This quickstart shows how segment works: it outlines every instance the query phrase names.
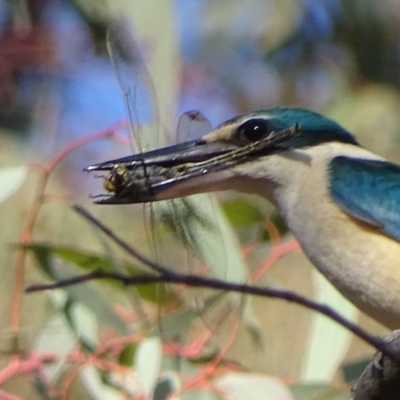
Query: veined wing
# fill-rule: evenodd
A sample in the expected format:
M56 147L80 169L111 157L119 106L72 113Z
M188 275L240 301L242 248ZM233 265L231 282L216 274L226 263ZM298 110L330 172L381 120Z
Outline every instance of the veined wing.
M107 34L107 44L111 59L113 63L123 95L126 110L129 122L130 135L134 152L138 151L141 152L159 147L159 138L157 120L157 104L152 80L148 73L137 46L133 39L127 23L123 20L116 20L110 23ZM147 126L150 129L143 129Z
M161 221L167 224L176 237L189 249L186 253L186 262L191 266L193 253L207 266L211 274L219 278L235 282L243 282L245 278L245 268L234 237L216 203L210 195L202 195L194 197L167 201L149 205L147 210L148 230L150 244L154 250L157 260L165 264L166 260L155 242L155 233L154 227ZM153 132L142 128L149 125L151 121L156 121L157 112L152 91L152 82L141 59L136 45L130 37L129 30L121 23L114 23L110 28L108 36L108 42L112 58L123 93L129 120L132 126L131 130L136 149L154 149L158 143L158 132L156 124L152 124ZM183 113L179 122L176 136L179 141L195 137L201 136L210 130L210 124L201 113L194 111ZM171 244L169 244L169 253L171 253Z
M200 111L196 110L192 110L184 113L181 116L178 123L176 137L178 143L196 139L201 137L210 132L212 128L210 123L204 115Z
M221 279L236 282L243 282L245 278L245 267L238 249L236 239L233 234L220 210L219 206L211 194L200 195L160 202L155 205L158 218L162 221L187 249L185 261L191 273L200 274L208 274ZM225 299L203 289L197 290L191 289L189 297L196 315L201 318L203 324L213 335L222 328L226 330L231 316L230 323L235 322L238 313L231 313L234 309L238 310L241 303L240 296L231 295ZM176 132L177 142L189 141L203 136L211 130L211 124L197 109L181 114ZM160 331L164 331L163 324Z

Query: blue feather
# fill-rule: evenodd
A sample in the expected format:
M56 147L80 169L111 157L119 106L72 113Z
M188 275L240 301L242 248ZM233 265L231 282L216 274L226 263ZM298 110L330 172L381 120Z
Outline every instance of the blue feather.
M252 118L262 118L266 119L274 130L283 130L288 129L297 124L300 126L301 130L299 135L281 144L277 147L283 150L312 146L327 142L337 142L346 143L359 146L354 136L334 121L319 114L306 109L283 107L271 108L273 109L260 110L225 121L220 127L234 123L241 122L244 118L246 121Z
M330 193L334 200L347 212L354 217L380 230L387 235L400 242L400 166L384 161L360 159L343 156L338 156L331 161L329 170L330 186Z

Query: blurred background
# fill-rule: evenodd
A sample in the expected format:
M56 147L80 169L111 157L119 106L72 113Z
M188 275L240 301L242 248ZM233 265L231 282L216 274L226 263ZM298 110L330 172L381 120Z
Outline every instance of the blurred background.
M393 161L400 162L400 4L394 0L218 0L0 0L0 182L5 191L0 197L1 244L0 321L0 388L12 399L56 399L59 393L69 393L70 398L122 398L119 391L105 394L105 379L94 381L84 376L62 392L57 391L65 379L69 365L63 365L51 379L43 378L43 363L32 356L33 352L57 354L68 329L73 331L64 360L76 350L79 334L64 325L48 326L66 305L58 294L22 294L23 285L46 280L37 262L38 253L18 253L16 243L48 243L70 249L77 246L86 251L104 252L104 244L87 224L69 209L72 203L83 204L138 248L147 248L148 224L143 220L140 206L127 208L94 206L89 196L101 192L101 182L81 171L90 164L131 154L129 143L119 138L97 140L77 147L52 169L42 194L43 167L68 146L93 134L98 134L126 118L121 92L106 50L106 28L110 17L125 16L132 25L135 37L153 81L162 145L178 140L175 129L179 115L190 109L199 109L214 126L235 115L280 105L298 106L311 109L333 118L357 136L362 145ZM358 362L373 354L373 350L338 327L298 307L275 301L255 299L252 303L252 322L240 329L227 355L239 376L278 379L263 382L276 399L347 399L350 385L360 371ZM259 283L290 289L327 302L337 302L337 309L375 333L384 333L384 329L364 316L360 316L342 299L320 278L296 247L273 208L254 198L225 195L221 197L223 210L238 236L241 248L253 241L260 243L247 259L250 271L254 271L275 249L265 222L272 220L281 237L281 253ZM233 381L219 381L219 391L205 386L188 394L182 389L181 398L224 398L224 389L228 394ZM95 306L86 304L94 319L102 320ZM126 305L126 299L117 291L114 303ZM242 384L246 391L258 386L250 380ZM120 308L117 314L126 324L129 319ZM29 361L26 374L20 365ZM18 357L18 366L12 364L13 357ZM237 375L233 382L241 382Z

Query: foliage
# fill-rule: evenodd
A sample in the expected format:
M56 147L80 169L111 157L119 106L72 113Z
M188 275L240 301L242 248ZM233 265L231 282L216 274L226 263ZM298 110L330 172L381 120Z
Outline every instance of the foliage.
M86 204L92 183L80 170L91 162L129 153L125 139L118 134L127 125L123 122L107 127L106 113L113 122L123 117L108 102L100 108L86 109L90 99L114 99L120 95L115 83L114 89L77 96L76 88L100 86L114 75L95 73L104 59L96 58L85 30L90 31L95 47L103 51L108 14L133 15L140 45L151 49L148 61L159 97L160 125L170 135L178 102L179 81L182 85L185 110L196 105L215 122L252 109L286 103L314 108L330 115L361 136L363 142L396 160L399 127L398 20L397 5L367 1L307 1L297 5L290 1L202 2L204 9L200 10L175 9L171 1L109 2L105 8L95 1L73 0L66 12L80 28L62 34L63 23L44 27L45 15L57 14L33 2L23 12L8 1L10 21L23 21L28 13L33 27L22 35L18 29L5 29L0 36L0 55L4 73L0 77L0 162L0 216L2 221L4 249L1 255L2 332L11 332L9 341L4 340L0 397L7 399L34 399L78 398L87 399L152 398L212 399L239 398L259 399L262 392L272 399L349 399L348 383L360 374L352 362L347 366L351 334L321 316L267 300L247 299L174 285L156 284L126 287L109 279L45 293L24 295L24 287L31 282L55 281L98 269L135 276L149 269L116 247L114 242L71 212L70 201ZM222 203L223 214L213 201L188 200L184 222L191 218L198 231L184 237L175 234L168 208L157 209L154 215L163 215L164 226L156 225L149 235L142 225L142 208L90 206L100 220L145 254L174 270L217 276L239 283L245 279L261 286L284 287L335 305L339 311L355 320L358 316L325 282L321 282L299 251L299 247L275 212L254 198L227 198ZM371 349L352 343L352 358L370 355ZM183 47L179 50L176 26L190 26L180 38ZM378 334L382 330L367 320L367 326ZM152 251L154 239L165 250ZM78 65L82 60L92 57L92 65ZM178 50L183 51L183 67L179 66ZM86 133L81 139L71 136L77 131ZM62 36L68 40L59 50ZM339 376L343 365L345 380ZM387 136L379 134L383 125Z

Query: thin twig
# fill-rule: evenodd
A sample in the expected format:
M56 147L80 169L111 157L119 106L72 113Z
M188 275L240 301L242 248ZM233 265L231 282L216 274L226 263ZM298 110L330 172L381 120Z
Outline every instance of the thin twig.
M400 357L388 348L387 344L382 338L370 334L360 327L343 317L328 306L310 300L291 291L261 287L244 284L228 282L213 278L187 274L176 273L154 262L141 254L116 235L108 228L81 206L75 205L73 208L81 215L96 226L132 256L138 259L158 274L143 274L132 276L126 275L119 273L112 273L101 270L96 270L91 273L67 279L51 284L41 284L29 286L26 290L28 293L65 287L84 282L96 279L111 279L119 282L126 286L133 285L142 285L161 282L166 283L181 284L193 287L199 287L253 295L284 300L297 304L324 315L333 320L357 336L397 362L400 362Z
M15 278L12 299L12 305L10 319L10 326L14 336L14 342L15 351L18 351L18 337L20 329L21 307L22 296L25 279L25 268L27 252L26 246L31 240L32 232L41 208L45 200L45 193L48 180L53 170L64 157L72 151L92 141L112 135L115 130L123 126L123 122L119 122L104 130L77 140L72 142L61 150L46 164L40 170L39 180L36 186L36 190L32 205L29 210L20 240L21 248L17 251L14 267Z
M335 321L380 351L397 361L400 362L399 356L389 351L385 342L379 337L370 334L358 326L349 321L328 306L310 300L291 291L261 287L244 284L240 284L223 281L208 277L176 273L165 275L157 275L143 274L132 276L100 270L96 270L88 274L77 276L72 278L49 284L41 284L31 285L25 289L27 293L57 289L97 279L111 279L119 282L126 286L137 285L144 285L154 283L165 283L182 284L192 287L199 287L253 295L284 300L300 305L320 313Z
M82 216L89 221L95 225L104 233L108 236L123 249L130 255L140 261L147 266L156 272L160 273L164 276L174 276L178 274L154 262L150 259L143 255L135 249L122 239L114 234L113 231L103 224L96 218L85 209L78 205L73 205L72 208Z

